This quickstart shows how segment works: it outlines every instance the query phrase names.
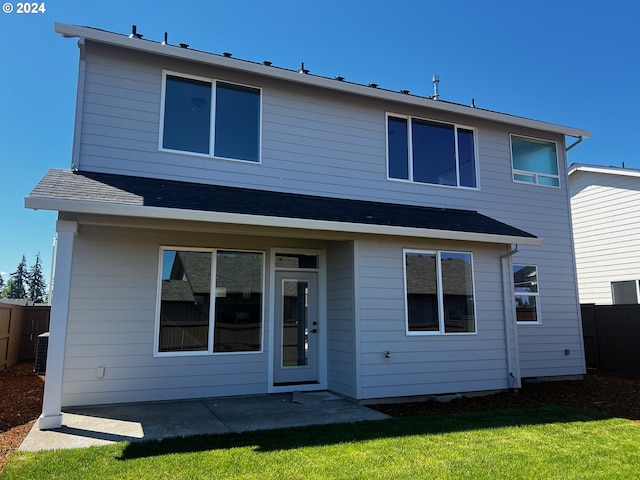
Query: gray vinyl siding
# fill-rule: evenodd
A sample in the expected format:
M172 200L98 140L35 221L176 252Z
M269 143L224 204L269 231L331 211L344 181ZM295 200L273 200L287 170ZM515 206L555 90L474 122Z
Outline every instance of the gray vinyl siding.
M63 384L62 404L66 406L268 393L268 343L270 287L268 283L269 274L265 274L264 306L263 313L264 332L262 353L159 357L154 356L155 323L159 251L160 245L254 250L265 251L265 270L269 271L269 250L272 246L289 247L324 248L325 242L279 238L182 232L180 227L173 231L104 227L84 225L74 243L71 292ZM105 367L104 379L96 378L97 367Z
M637 219L640 208L640 178L624 175L579 171L571 173L571 202L574 231L580 303L612 304L611 282L617 281L640 280L640 259L638 252L640 245L640 224Z
M394 239L374 241L358 240L358 274L360 281L359 297L361 382L359 399L368 399L501 389L508 388L504 309L499 256L503 253L503 247L478 244L405 240ZM475 283L475 296L477 319L477 333L460 335L433 335L411 336L406 335L404 288L403 248L431 249L472 252ZM388 351L392 356L387 362L383 354Z
M471 121L468 117L317 89L201 65L128 52L87 41L86 70L80 139L79 169L111 173L146 176L288 192L449 208L472 209L543 238L544 246L522 248L512 262L537 265L544 283L541 287L542 325L519 327L519 346L523 376L565 375L584 372L567 188L563 136L485 121ZM162 69L256 86L262 88L262 156L259 164L158 151ZM478 189L463 189L387 180L385 111L475 127L479 158ZM561 188L551 188L512 182L509 133L558 141ZM389 299L390 304L374 296L361 313L379 314L390 308L397 316L397 298ZM362 336L369 335L376 324L367 323L361 327ZM553 352L537 350L539 344L555 345ZM361 389L373 392L376 388L363 384ZM572 355L564 356L564 349L571 349ZM410 350L413 340L404 340ZM386 265L385 272L397 267Z
M328 389L351 398L356 398L356 364L354 300L354 279L353 242L349 241L331 243L328 250L327 257L327 367Z

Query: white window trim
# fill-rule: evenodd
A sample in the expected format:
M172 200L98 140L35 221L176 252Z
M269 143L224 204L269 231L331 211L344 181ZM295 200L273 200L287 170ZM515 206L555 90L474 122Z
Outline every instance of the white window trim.
M154 357L175 357L198 356L218 356L264 354L265 328L265 278L266 252L261 250L250 250L230 248L210 248L175 246L162 245L159 249L158 268L158 274L156 294L156 304L154 337ZM210 287L212 293L210 303L209 316L208 349L203 351L159 352L160 317L162 290L163 253L167 250L202 252L209 252L212 256ZM260 350L252 351L230 352L214 352L215 312L215 306L216 300L215 291L216 285L215 285L217 261L217 251L241 252L258 253L262 254L262 280L261 325L261 341Z
M510 150L512 173L512 181L519 184L530 185L549 188L561 188L562 184L560 178L560 174L558 142L557 141L515 134L510 134L509 137ZM555 144L556 158L556 166L558 173L557 175L543 174L535 172L523 170L518 170L514 168L513 145L513 137L515 137L540 142ZM539 182L539 177L557 179L558 181L558 186L541 184ZM532 176L535 182L527 182L515 179L515 175Z
M158 147L158 151L168 153L226 160L237 162L241 162L258 165L262 163L262 159L263 91L261 87L254 86L226 80L204 77L162 69L161 104ZM210 120L209 143L209 154L188 151L169 149L163 147L163 141L164 133L166 82L167 76L172 76L209 83L211 86L211 101ZM256 161L226 157L215 156L214 152L215 144L215 135L216 87L218 82L258 90L260 94L259 119L258 144L258 160Z
M541 286L540 275L538 265L530 263L514 263L512 267L521 266L530 266L535 267L536 271L537 287L538 292L523 293L525 292L516 292L514 283L514 311L516 311L516 317L517 319L517 314L515 302L515 296L531 296L535 297L536 305L536 309L537 321L517 321L517 325L522 326L533 326L542 324L542 317L540 297L540 284ZM511 274L513 282L513 268Z
M386 169L387 180L396 182L409 183L420 185L469 190L475 191L480 189L479 175L478 136L478 132L476 127L415 116L385 112L385 127ZM413 144L411 123L413 119L422 120L430 122L454 126L454 140L456 160L456 181L457 185L446 185L433 183L413 181ZM402 118L407 120L408 161L408 179L395 178L389 176L390 167L389 148L389 132L388 125L389 117ZM473 132L474 140L474 157L475 187L464 186L460 185L460 161L458 151L458 129L469 130Z
M473 253L465 251L443 250L426 250L407 248L403 248L403 260L404 300L405 322L405 332L407 336L466 336L478 334L478 326L476 306L477 301L475 293L476 290L474 268ZM469 332L449 333L445 332L444 305L444 293L442 287L442 280L441 257L441 253L449 253L470 255L471 259L471 272L473 295L474 332ZM407 279L406 258L407 253L430 254L436 254L436 262L437 288L439 331L409 331Z

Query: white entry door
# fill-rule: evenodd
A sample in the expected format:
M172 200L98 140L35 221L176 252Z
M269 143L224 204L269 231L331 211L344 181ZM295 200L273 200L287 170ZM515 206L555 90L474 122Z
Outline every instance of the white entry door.
M312 384L318 382L318 284L316 272L293 271L277 271L275 275L274 368L274 385L279 386L301 384Z

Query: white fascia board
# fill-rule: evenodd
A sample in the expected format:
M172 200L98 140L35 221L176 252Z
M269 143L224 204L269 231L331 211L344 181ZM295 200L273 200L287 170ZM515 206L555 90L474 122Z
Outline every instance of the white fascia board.
M354 233L388 235L491 243L539 246L543 244L543 239L537 238L466 232L383 225L376 225L331 221L230 213L143 206L55 199L29 196L25 198L25 207L36 210L49 210L63 212L135 217L245 225Z
M593 173L597 173L604 174L625 176L636 177L640 177L640 170L634 169L628 169L620 167L611 167L595 165L575 164L570 166L568 173L570 175L577 171L581 171Z
M496 122L576 137L589 138L592 134L586 130L485 110L428 98L400 93L308 74L301 74L290 70L190 49L143 39L133 38L124 35L91 28L55 22L55 31L66 38L82 38L134 50L231 69L271 78L383 100L404 103Z

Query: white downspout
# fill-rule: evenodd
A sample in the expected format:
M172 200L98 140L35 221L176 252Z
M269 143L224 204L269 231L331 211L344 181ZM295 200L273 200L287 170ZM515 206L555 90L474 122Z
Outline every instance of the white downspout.
M505 322L505 337L507 353L507 364L510 388L514 389L521 388L521 378L520 369L519 348L517 334L517 326L514 297L514 290L511 257L520 251L516 244L515 247L500 257L501 261L501 270L503 281L503 295Z
M583 136L579 136L577 141L570 145L570 146L565 148L565 152L567 152L577 146L583 141L584 137Z

